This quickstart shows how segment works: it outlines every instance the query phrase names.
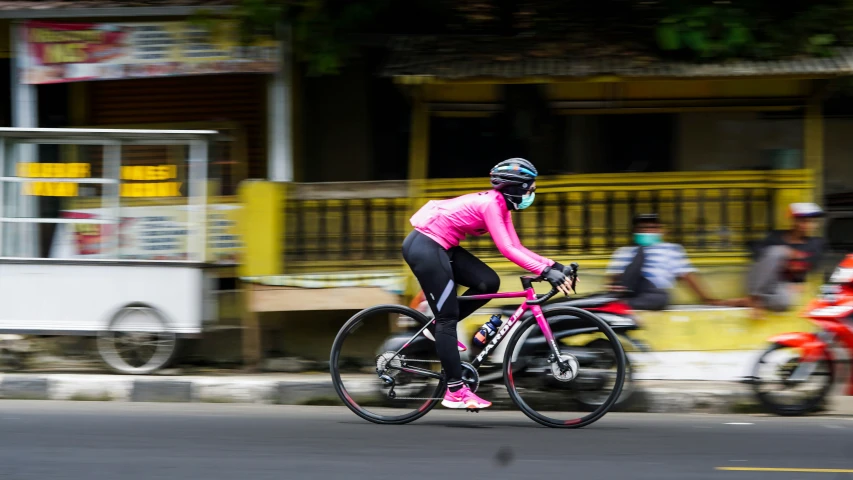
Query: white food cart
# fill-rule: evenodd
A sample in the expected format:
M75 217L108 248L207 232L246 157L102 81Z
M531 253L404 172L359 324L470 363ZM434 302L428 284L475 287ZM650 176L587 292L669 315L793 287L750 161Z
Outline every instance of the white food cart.
M0 333L55 336L60 335L95 336L102 359L116 372L146 374L163 367L172 359L179 339L201 335L205 322L212 320L216 310L212 276L206 260L208 145L218 135L216 131L0 128ZM172 222L159 233L146 237L144 247L156 252L179 230L185 251L179 260L140 259L125 252L127 243L140 240L127 237L126 229L120 229L125 201L142 197L154 200L175 195L186 220L182 225ZM132 149L142 145L161 145L184 152L181 164L148 159L123 161L123 148ZM83 258L70 254L66 244L82 229L94 228L99 232L97 245ZM97 215L69 215L62 202L81 197L98 204ZM142 219L157 222L157 218Z

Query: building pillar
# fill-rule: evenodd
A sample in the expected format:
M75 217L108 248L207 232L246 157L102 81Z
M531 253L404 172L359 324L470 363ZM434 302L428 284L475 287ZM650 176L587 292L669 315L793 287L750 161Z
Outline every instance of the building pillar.
M286 182L293 181L294 170L293 163L293 143L292 87L292 61L290 35L290 27L284 27L280 30L285 33L279 36L281 40L280 67L268 80L268 163L267 176L269 180Z
M824 205L824 131L822 107L822 96L816 95L810 99L806 107L804 126L804 151L805 167L811 170L813 174L814 188L813 192L814 196L813 200L820 205Z
M408 183L409 209L412 214L426 202L425 194L426 180L428 176L429 140L430 112L425 96L425 89L419 86L412 86L412 100L408 173ZM401 262L401 268L407 279L406 297L418 291L419 285L405 262ZM408 221L404 227L409 229Z
M429 142L429 127L430 119L427 102L424 96L424 90L417 86L413 87L412 102L409 162L408 175L409 180L423 180L427 178L428 174Z
M21 41L24 37L24 26L16 22L10 29L10 43L14 57L10 63L12 98L12 126L19 128L38 128L37 86L23 83L19 67L26 57L26 43ZM14 232L9 239L11 243L9 253L16 256L37 257L39 253L38 225L21 223L7 226L6 231ZM39 217L37 197L20 195L21 184L14 184L7 199L17 208L16 216L30 218ZM38 145L24 145L20 144L10 151L11 155L6 160L6 170L3 174L16 175L11 169L16 163L38 162Z

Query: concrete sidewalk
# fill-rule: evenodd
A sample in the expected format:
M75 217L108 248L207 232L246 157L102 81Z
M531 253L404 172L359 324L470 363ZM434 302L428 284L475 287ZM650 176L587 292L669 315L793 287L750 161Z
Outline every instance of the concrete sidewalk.
M298 405L303 404L325 405L340 404L328 374L272 374L207 376L141 377L113 375L67 374L4 374L0 379L0 397L8 399L76 400L85 401L250 403ZM733 382L645 380L635 383L636 391L626 410L641 412L668 413L758 413L759 411L748 385ZM824 414L847 415L853 416L853 397L833 396ZM496 402L496 406L511 408L503 384L484 385L484 395ZM369 377L365 376L365 387L369 386Z

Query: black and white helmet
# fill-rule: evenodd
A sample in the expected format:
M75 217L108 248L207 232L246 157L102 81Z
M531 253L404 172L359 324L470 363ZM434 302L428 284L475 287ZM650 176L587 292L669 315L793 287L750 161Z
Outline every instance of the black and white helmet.
M494 189L501 190L510 186L520 186L524 189L528 189L538 175L536 168L527 160L520 158L510 158L499 163L490 171L490 180Z

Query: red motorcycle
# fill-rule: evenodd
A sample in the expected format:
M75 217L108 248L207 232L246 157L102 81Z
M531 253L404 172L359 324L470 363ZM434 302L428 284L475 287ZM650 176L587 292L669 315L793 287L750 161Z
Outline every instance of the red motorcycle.
M799 332L776 335L769 340L772 344L760 357L749 380L761 404L775 414L787 416L803 415L819 409L835 384L840 363L849 363L848 359L853 353L853 254L846 256L833 273L828 283L822 286L820 295L807 306L802 315L819 327L815 333ZM853 395L853 376L848 369L846 395Z

